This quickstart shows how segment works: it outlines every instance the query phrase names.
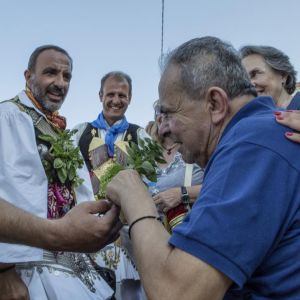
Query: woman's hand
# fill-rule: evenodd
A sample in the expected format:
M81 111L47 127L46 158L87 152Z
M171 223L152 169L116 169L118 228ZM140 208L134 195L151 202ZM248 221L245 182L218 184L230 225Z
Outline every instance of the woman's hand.
M154 201L154 202L157 206L159 211L162 212L166 213L167 212L171 209L177 206L181 203L181 189L180 187L176 187L159 193L153 197Z
M300 111L295 110L293 111L279 111L274 113L275 115L276 121L281 124L289 127L295 130L300 132ZM285 135L288 139L295 142L300 143L300 133L296 133L292 131L287 131Z

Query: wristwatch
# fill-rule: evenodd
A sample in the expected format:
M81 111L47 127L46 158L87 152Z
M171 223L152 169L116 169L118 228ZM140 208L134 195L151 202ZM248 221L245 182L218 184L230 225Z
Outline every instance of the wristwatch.
M189 195L187 191L187 188L185 186L181 186L181 200L184 205L189 205L190 203L190 199Z

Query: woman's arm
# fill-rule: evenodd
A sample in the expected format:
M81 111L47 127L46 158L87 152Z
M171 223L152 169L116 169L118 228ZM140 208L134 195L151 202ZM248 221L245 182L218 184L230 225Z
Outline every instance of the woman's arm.
M171 209L179 205L182 201L181 197L182 195L181 191L181 187L175 187L159 193L153 197L154 202L157 206L159 210L160 211L165 213L169 211ZM188 194L190 198L190 202L193 203L195 202L201 189L201 185L194 185L196 186L186 187Z

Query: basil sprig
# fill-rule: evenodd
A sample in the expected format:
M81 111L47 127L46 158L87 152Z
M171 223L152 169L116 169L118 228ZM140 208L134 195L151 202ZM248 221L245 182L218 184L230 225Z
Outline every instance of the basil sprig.
M57 136L55 137L48 135L44 134L39 136L40 139L50 144L50 148L47 154L42 159L42 163L50 183L58 181L62 184L71 186L73 188L80 186L84 180L80 178L77 174L77 169L82 168L84 163L84 162L80 154L80 151L78 147L74 147L73 142L71 138L78 130L63 130L57 131Z
M127 165L123 166L116 162L115 162L106 170L105 174L101 176L100 181L100 191L97 197L100 198L104 198L106 193L106 188L108 184L117 173L122 170L127 169L133 169L137 171L141 176L145 176L148 180L156 182L157 180L156 171L157 163L165 163L162 152L161 146L156 142L149 138L143 139L138 139L138 145L134 143L130 143L130 146L127 146L126 151L127 149L128 158Z

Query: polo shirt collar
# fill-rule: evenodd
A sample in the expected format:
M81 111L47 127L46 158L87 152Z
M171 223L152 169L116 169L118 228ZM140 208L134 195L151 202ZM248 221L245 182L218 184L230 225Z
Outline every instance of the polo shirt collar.
M260 96L255 98L244 106L235 114L226 127L222 134L220 141L221 141L231 129L233 127L241 120L250 116L257 114L265 113L267 111L274 110L281 110L280 108L276 107L272 97L266 96Z

